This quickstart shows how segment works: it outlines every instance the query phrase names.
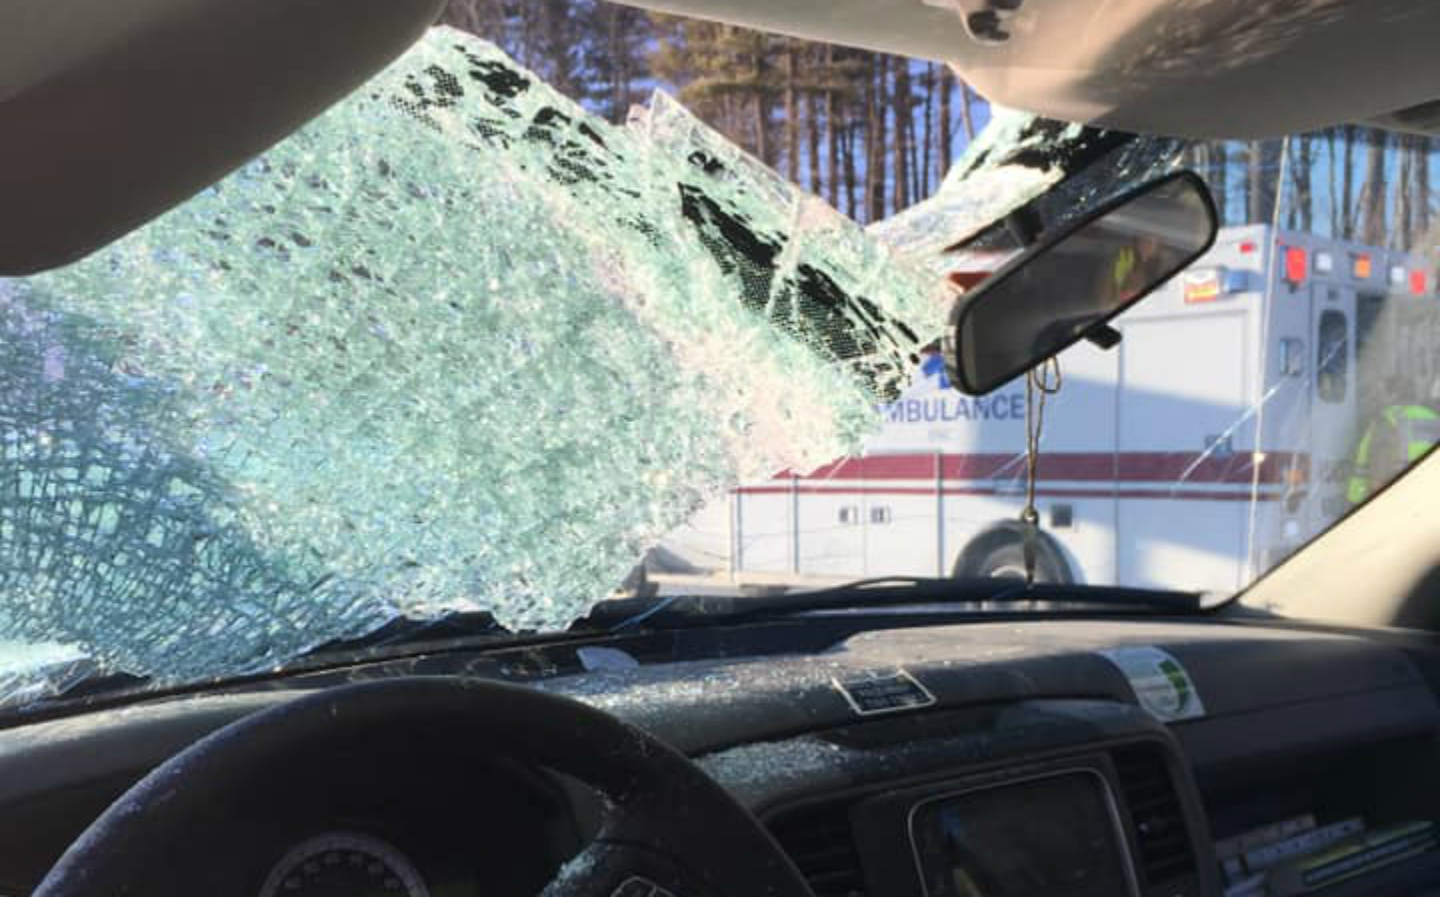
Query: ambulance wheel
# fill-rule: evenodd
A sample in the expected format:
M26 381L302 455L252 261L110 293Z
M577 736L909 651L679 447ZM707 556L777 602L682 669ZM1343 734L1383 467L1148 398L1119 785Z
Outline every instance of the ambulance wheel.
M991 578L1023 578L1025 570L1024 562L1023 537L1018 524L1001 526L978 537L961 553L954 566L953 576L958 579ZM1067 584L1074 582L1074 577L1062 551L1054 539L1041 532L1037 548L1035 578L1037 582Z

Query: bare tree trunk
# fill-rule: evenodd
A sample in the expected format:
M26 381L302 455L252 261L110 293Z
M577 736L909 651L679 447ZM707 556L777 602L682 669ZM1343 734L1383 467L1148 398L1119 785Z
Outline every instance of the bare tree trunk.
M1183 152L1182 157L1186 165L1192 169L1200 172L1208 179L1212 162L1212 144L1200 142L1196 142L1187 147Z
M1386 132L1379 129L1370 129L1367 142L1366 175L1361 194L1361 240L1372 245L1381 245L1385 242L1387 185L1386 180Z
M506 45L510 43L505 27L505 16L502 7L502 0L451 0L440 21L460 29L483 37L499 45Z
M1353 159L1356 128L1350 124L1343 127L1343 157L1342 198L1341 205L1342 225L1340 235L1343 239L1353 239L1355 230L1355 213L1353 185Z
M1292 200L1289 205L1290 215L1292 222L1291 227L1296 227L1307 233L1313 232L1313 137L1306 135L1292 142L1292 163L1290 167L1292 178Z
M942 183L951 166L953 146L953 129L951 105L951 94L954 87L954 77L948 65L941 65L940 70L940 85L938 117L939 134L937 183Z
M824 136L826 147L826 172L828 180L828 198L831 205L838 208L839 204L839 187L841 180L838 163L839 155L839 134L837 126L837 101L835 84L828 82L835 77L835 45L827 44L825 48L825 61L824 68L826 80L824 122ZM853 206L848 213L853 215Z
M961 110L962 128L966 136L967 146L974 139L975 131L971 105L972 92L967 83L961 80Z
M1190 162L1191 167L1202 174L1209 186L1219 219L1223 223L1225 219L1225 199L1223 159L1224 144L1219 142L1195 142L1189 150Z
M1251 142L1248 147L1247 208L1247 219L1253 223L1268 223L1273 219L1277 206L1278 170L1280 166L1280 141L1267 140Z
M1409 239L1413 229L1413 216L1411 203L1413 183L1413 166L1414 148L1413 139L1408 135L1398 135L1397 140L1400 163L1394 187L1393 205L1395 218L1395 225L1388 233L1390 247L1406 251L1409 246Z
M1326 140L1327 144L1328 194L1330 213L1330 231L1329 235L1333 238L1341 236L1343 231L1341 216L1341 206L1337 186L1337 165L1336 142L1339 133L1332 127L1327 131Z
M606 9L607 45L610 60L611 78L608 117L612 123L619 123L626 112L628 78L622 73L623 65L622 60L625 56L623 31L621 27L621 7L611 6Z
M822 194L823 182L820 157L821 127L819 119L819 104L817 94L812 90L806 94L806 113L807 165L809 172L809 180L810 192L818 196Z
M479 17L479 5L473 0L449 0L441 18L440 22L473 33L480 34L476 27ZM491 39L497 37L491 34Z
M1245 166L1242 184L1244 200L1245 223L1253 223L1257 221L1256 209L1257 205L1258 158L1255 141L1248 141L1243 144L1242 156Z
M917 201L929 195L931 191L932 153L934 146L934 114L938 77L935 64L927 63L925 72L923 116L923 130L921 138L917 142L921 149L921 155L917 169L917 182L916 197Z
M884 217L888 142L887 138L886 89L888 74L886 57L877 53L873 58L873 74L867 106L867 148L865 158L865 174L867 185L867 221L877 221Z
M846 127L842 146L844 159L844 177L846 212L852 219L858 219L860 211L856 196L857 182L857 171L855 162L856 150L856 125L853 121Z
M762 90L755 90L752 96L752 122L755 150L756 155L768 165L772 163L768 138L768 123L767 104Z
M559 73L556 69L550 56L554 31L556 26L555 17L556 10L549 0L538 0L530 5L534 12L534 41L536 46L532 54L534 58L531 65L551 85L563 93L567 91L558 77Z
M520 6L518 14L519 22L519 33L518 58L521 63L527 67L536 68L535 51L535 6L529 2Z
M879 131L877 109L878 105L875 86L879 65L879 58L871 58L871 72L866 81L863 91L864 125L864 156L865 160L864 179L864 193L865 217L867 221L874 220L874 194L880 166L874 164L876 137Z
M1413 231L1408 240L1409 247L1415 247L1427 236L1431 225L1430 202L1430 154L1432 150L1432 138L1428 136L1420 136L1415 138L1417 145L1417 152L1413 171L1414 177L1414 197L1412 203L1414 211Z
M913 116L907 120L907 138L908 168L910 176L909 203L915 203L924 197L924 182L926 178L928 162L922 162L920 132ZM928 148L928 142L923 145Z
M785 38L784 67L785 154L789 179L792 183L798 183L800 179L799 140L799 112L796 87L797 45L795 39Z
M1207 170L1209 183L1219 219L1222 225L1228 223L1229 173L1230 156L1228 143L1221 141L1209 144L1207 151L1208 166Z
M819 95L814 84L807 84L805 90L805 167L809 169L809 185L814 196L821 196L821 191L824 190L821 167L819 167ZM814 73L816 49L812 48L805 56L805 68ZM806 81L812 78L811 74L806 76Z
M907 59L897 59L895 67L894 90L892 101L892 109L895 126L893 146L894 165L892 191L892 205L895 213L909 205L909 164L908 139L911 114L910 105L910 84Z
M905 119L906 131L907 164L909 175L909 202L916 202L923 196L921 183L924 172L921 165L919 131L913 114L915 106L912 93L906 105L908 113Z

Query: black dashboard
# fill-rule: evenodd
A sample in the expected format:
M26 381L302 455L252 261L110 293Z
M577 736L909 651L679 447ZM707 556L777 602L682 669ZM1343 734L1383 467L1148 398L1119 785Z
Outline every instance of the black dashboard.
M936 624L932 617L830 617L599 640L600 653L560 644L491 652L452 651L116 706L0 730L0 895L26 895L75 836L130 783L201 736L254 711L338 682L398 675L458 674L523 681L606 709L680 749L761 818L819 897L989 897L1116 894L1161 897L1231 894L1421 895L1440 892L1440 862L1433 825L1440 816L1440 648L1414 637L1332 632L1239 619L1014 618ZM420 762L355 763L302 803L315 811L282 814L262 832L235 832L255 854L255 893L307 894L306 868L323 877L326 862L375 875L387 892L404 893L412 875L429 895L533 895L595 830L604 808L574 782L498 766L479 770L462 743Z

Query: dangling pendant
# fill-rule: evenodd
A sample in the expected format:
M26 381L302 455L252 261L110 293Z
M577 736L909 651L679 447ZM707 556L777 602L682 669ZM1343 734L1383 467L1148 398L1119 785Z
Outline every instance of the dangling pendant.
M1038 554L1039 532L1039 515L1033 505L1028 505L1021 513L1023 540L1022 549L1025 574L1025 583L1027 588L1033 585Z

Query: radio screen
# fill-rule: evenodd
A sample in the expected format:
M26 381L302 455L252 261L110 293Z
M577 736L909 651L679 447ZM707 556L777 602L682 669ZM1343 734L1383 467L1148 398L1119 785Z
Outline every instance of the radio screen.
M912 819L912 832L928 897L1120 897L1132 893L1103 779L1091 773L1075 772L1018 783L997 786L920 804Z

